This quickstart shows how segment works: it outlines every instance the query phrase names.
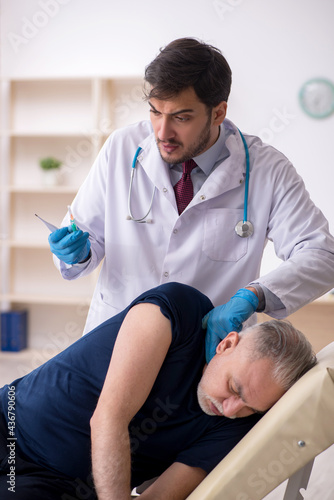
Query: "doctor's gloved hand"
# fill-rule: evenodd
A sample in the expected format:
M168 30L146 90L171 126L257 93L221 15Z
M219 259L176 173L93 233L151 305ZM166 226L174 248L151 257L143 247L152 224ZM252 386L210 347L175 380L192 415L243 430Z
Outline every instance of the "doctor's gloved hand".
M58 257L58 259L70 265L84 261L89 256L91 243L88 238L90 234L79 229L73 232L72 226L69 226L58 229L50 234L48 239L51 251L53 253Z
M232 331L239 332L242 328L242 323L248 319L256 310L258 306L259 300L256 294L250 290L242 288L225 304L214 308L203 318L202 327L207 329L205 342L206 356L207 363L212 359L216 352L216 347L225 336Z

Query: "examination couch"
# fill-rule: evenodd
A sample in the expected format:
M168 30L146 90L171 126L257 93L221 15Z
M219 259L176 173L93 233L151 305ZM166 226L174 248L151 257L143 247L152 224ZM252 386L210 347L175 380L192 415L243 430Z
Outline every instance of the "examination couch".
M186 500L261 500L285 480L289 479L281 500L303 500L303 496L299 489L306 489L312 466L315 457L334 443L334 341L317 354L318 364L308 372L288 391L260 421L217 466L192 493ZM333 476L327 480L332 483L332 495L327 498L334 498L334 463L333 465Z

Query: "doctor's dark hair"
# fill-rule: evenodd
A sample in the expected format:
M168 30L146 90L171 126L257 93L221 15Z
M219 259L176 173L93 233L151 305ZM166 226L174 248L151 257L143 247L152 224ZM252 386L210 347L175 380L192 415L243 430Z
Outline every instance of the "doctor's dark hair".
M214 107L223 101L227 101L230 92L232 75L230 67L219 49L193 38L181 38L173 41L160 51L156 58L145 69L145 80L151 87L146 94L146 99L155 98L162 100L173 98L186 88L193 87L197 96L209 109Z
M273 376L277 383L286 391L309 370L317 364L317 358L313 351L312 346L303 333L298 330L288 321L276 320L270 320L252 326L240 332L239 335L241 341L238 345L243 343L246 338L250 339L247 346L249 358L253 361L262 358L267 358L272 361L274 367L273 372Z

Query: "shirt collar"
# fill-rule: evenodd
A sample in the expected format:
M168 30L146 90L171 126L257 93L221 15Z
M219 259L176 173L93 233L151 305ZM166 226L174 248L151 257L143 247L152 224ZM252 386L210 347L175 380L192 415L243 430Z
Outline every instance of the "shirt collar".
M220 127L220 131L218 139L216 141L208 150L194 158L194 160L197 164L208 177L213 167L218 160L225 145L225 131L224 127Z
M228 152L225 145L225 128L220 126L220 131L219 136L215 143L207 150L203 153L193 158L196 163L207 176L209 175L212 169L219 159L221 159L225 156L228 156ZM171 169L174 165L170 165Z

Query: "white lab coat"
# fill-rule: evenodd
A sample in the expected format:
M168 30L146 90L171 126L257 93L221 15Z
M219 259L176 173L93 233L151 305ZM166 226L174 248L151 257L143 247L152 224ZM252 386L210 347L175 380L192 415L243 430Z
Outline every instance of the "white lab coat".
M240 238L235 232L235 224L243 218L244 196L245 152L241 138L235 126L226 119L223 124L233 132L225 141L230 154L211 174L183 213L179 217L169 171L170 167L160 158L150 122L142 122L114 132L107 140L71 206L79 228L90 233L92 256L89 262L70 267L55 259L64 279L74 279L88 274L104 259L86 323L86 332L123 309L139 294L159 284L174 281L192 285L207 295L215 305L224 304L240 288L254 281L266 287L281 300L284 308L267 312L275 318L282 318L334 287L334 238L329 234L327 221L310 199L302 180L286 157L272 147L264 144L257 137L245 135L250 155L250 172L248 218L254 225L254 234L248 238ZM149 216L154 222L150 224L136 223L126 219L132 158L139 144L143 150L138 159L131 202L133 217L140 218L147 212L154 187L156 188L152 209ZM259 278L260 265L264 248L268 239L273 241L276 253L284 262L275 270ZM69 224L66 217L63 224Z

